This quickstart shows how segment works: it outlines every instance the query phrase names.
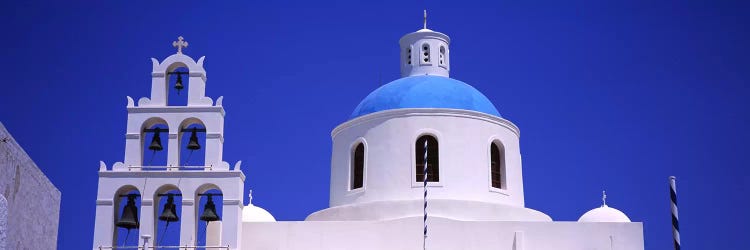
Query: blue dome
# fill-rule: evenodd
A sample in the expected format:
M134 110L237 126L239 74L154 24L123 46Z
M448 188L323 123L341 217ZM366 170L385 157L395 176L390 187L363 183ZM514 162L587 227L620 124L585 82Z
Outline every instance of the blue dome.
M349 118L352 119L360 116L385 110L409 108L440 108L459 109L476 111L500 117L499 113L492 103L480 92L471 86L463 82L443 76L437 76L424 75L420 76L412 76L398 79L382 86L369 94L355 109Z

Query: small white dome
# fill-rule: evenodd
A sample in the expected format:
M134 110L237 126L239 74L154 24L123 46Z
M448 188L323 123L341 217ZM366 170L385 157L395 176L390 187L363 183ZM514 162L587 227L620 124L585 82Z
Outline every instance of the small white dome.
M249 201L247 205L242 208L242 222L276 222L275 218L269 212L262 208L254 205L252 203L253 196L252 195L253 191L249 189L248 193Z
M603 207L596 208L589 211L582 215L578 220L578 222L631 222L627 215L626 215L618 209L612 208L606 205L601 206Z
M253 205L253 204L249 204L243 207L242 212L242 222L276 222L275 218L269 212L262 208Z

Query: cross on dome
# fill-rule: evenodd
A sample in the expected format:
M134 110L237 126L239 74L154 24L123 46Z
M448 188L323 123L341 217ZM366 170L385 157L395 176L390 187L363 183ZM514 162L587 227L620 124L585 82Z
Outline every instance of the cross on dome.
M178 39L178 41L173 41L173 47L175 47L178 49L177 53L180 54L182 54L182 48L184 48L188 47L188 42L183 40L185 39L181 36L179 36Z
M603 206L607 206L606 203L606 197L607 199L606 192L604 191L602 191L602 196Z
M423 28L426 29L427 29L427 12L425 8L424 13Z
M252 194L253 190L251 189L249 189L248 192L248 199L249 197L248 203L251 204L252 204L252 198L253 198Z

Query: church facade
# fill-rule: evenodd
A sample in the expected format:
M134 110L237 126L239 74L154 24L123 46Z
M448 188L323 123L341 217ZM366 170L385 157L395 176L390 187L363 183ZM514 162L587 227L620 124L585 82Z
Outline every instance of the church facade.
M555 221L542 212L525 207L518 127L502 117L490 100L470 85L450 77L450 38L445 34L428 29L423 29L405 35L399 40L401 78L381 86L362 100L348 120L332 130L330 207L313 213L303 221L276 221L269 212L252 204L242 204L244 179L240 161L232 165L222 160L224 109L221 96L214 100L205 96L206 76L203 56L196 61L181 52L188 44L181 38L173 44L179 51L160 62L152 58L152 95L135 100L128 96L125 160L108 167L103 161L100 167L93 249L194 249L473 249L503 249L526 250L562 249L601 249L640 250L644 248L642 223L632 221L622 212L605 204L586 213L577 221ZM167 106L170 77L178 78L175 88L181 91L182 76L189 80L187 106ZM170 246L159 244L159 223L180 221L179 245ZM193 166L183 163L181 155L203 149L203 163ZM147 165L149 154L167 150L166 162L161 165ZM137 243L119 246L124 230L137 232ZM207 225L202 232L197 225L203 221ZM181 152L184 145L191 152ZM162 133L167 142L162 144Z

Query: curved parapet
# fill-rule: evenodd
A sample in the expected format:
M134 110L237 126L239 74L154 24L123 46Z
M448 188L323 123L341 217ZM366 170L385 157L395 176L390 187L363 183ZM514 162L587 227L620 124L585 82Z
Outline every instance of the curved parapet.
M436 217L460 221L540 221L547 222L552 221L551 217L541 212L528 208L483 202L463 200L428 200L428 217ZM308 216L305 221L382 221L423 216L422 209L424 204L422 200L401 200L399 201L382 201L339 206L318 211Z

